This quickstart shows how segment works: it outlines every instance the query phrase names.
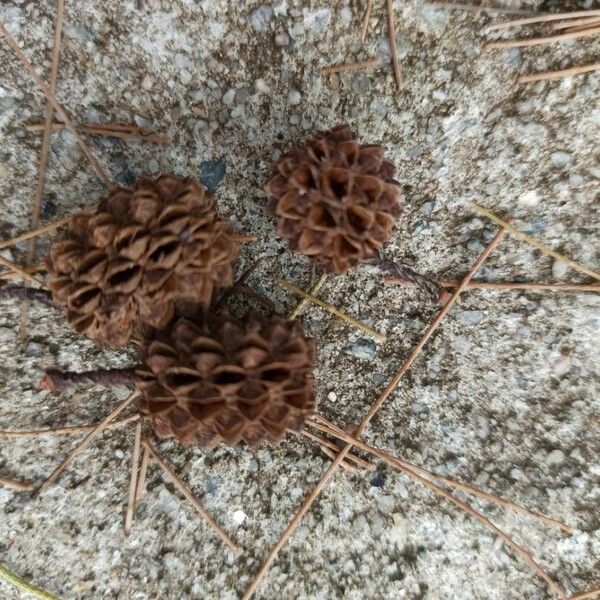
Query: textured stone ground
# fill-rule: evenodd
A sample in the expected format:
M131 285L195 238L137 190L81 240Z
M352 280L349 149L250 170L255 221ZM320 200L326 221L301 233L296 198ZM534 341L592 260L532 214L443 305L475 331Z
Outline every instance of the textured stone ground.
M599 75L518 87L518 74L598 61L600 42L590 39L542 49L484 52L486 17L432 9L410 0L394 2L404 83L398 92L389 65L370 72L320 78L318 67L375 56L390 61L383 2L376 0L367 44L357 42L363 2L279 0L274 3L179 0L68 2L57 97L77 120L144 124L175 139L169 147L87 137L90 145L114 181L130 183L141 173L165 170L219 179L217 203L239 231L259 234L261 242L245 248L240 268L260 254L268 259L249 282L287 312L297 300L271 282L275 273L307 288L311 272L306 260L288 253L264 211L263 185L269 163L312 131L347 121L367 140L382 142L398 167L398 179L406 186L405 214L384 256L411 263L425 273L448 278L462 275L494 233L494 226L470 212L468 201L479 201L580 262L599 269L598 139L600 134ZM369 428L365 439L415 462L468 481L579 527L570 537L476 502L572 591L600 585L599 295L467 292ZM125 540L122 530L133 431L106 433L38 502L0 487L0 561L64 598L238 598L329 460L312 444L290 436L278 448L185 450L167 442L160 447L205 506L245 549L235 560L155 469L151 470L148 496L138 511L132 535ZM337 473L281 554L259 591L257 598L543 599L550 597L539 580L480 525L380 463L376 473ZM389 336L379 345L313 306L301 318L318 342L318 393L321 412L343 427L357 423L418 339L437 308L420 291L383 286L381 273L365 267L327 282L322 297ZM59 395L38 391L37 382L45 367L81 369L132 364L133 352L111 352L74 336L60 314L50 309L31 309L26 341L17 337L18 305L2 301L0 316L0 428L19 428L81 423L99 419L126 391L93 387ZM24 131L24 124L43 120L42 99L4 45L0 45L0 238L26 231L35 185L41 139ZM94 203L103 190L69 132L53 135L44 216L49 221ZM578 274L508 238L479 274L487 280L584 281ZM56 2L13 1L0 5L0 14L33 62L48 68ZM39 481L68 451L75 439L0 440L0 469L3 475ZM548 10L552 4L525 0L510 5ZM584 1L554 3L566 9L594 6ZM2 583L0 593L7 600L21 597ZM6 255L21 261L22 246Z

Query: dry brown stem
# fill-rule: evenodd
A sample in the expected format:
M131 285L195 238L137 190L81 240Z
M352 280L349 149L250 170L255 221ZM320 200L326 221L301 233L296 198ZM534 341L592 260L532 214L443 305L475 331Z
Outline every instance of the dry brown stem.
M393 11L393 4L392 0L387 0L388 30L391 55L395 78L398 89L400 91L402 81L400 68L396 44L396 33L394 16Z
M211 527L217 536L237 555L241 552L241 548L233 541L194 497L189 490L178 477L174 471L163 459L154 448L152 444L148 439L144 439L143 444L153 458L159 465L171 480L174 485L183 496L191 503L194 508Z
M275 282L296 294L321 307L345 321L354 327L361 330L382 342L386 340L385 336L339 310L331 304L327 303L313 295L305 292L293 284L281 278L275 278Z
M535 15L540 14L535 12L521 9L517 9L498 7L479 5L473 5L441 1L437 1L423 2L424 5L438 8L442 8L454 10L461 10L469 12L496 14L519 15Z
M455 303L470 280L505 235L506 231L503 227L493 238L477 259L451 298L434 319L424 333L420 341L402 366L362 420L354 432L355 436L360 436L372 418L387 398L395 389L405 374L412 365L427 342L441 323L443 319ZM284 545L291 536L326 484L333 476L352 448L352 444L348 443L339 453L336 458L323 475L321 479L308 495L259 569L243 596L243 600L249 600L267 573L271 565Z
M1 256L0 257L0 265L6 267L12 271L21 278L35 284L41 286L43 289L44 285L43 282L18 265L11 261Z
M30 483L20 481L11 479L0 475L0 485L6 487L17 490L22 491L28 491L33 489L34 485Z
M155 135L141 132L140 128L132 126L100 125L83 124L76 126L77 130L81 133L111 137L124 140L141 141L165 145L171 143L172 139L168 136ZM26 130L33 133L38 133L43 130L44 125L35 123L25 126ZM67 128L64 123L52 123L50 128L54 131Z
M510 538L507 534L492 523L489 519L466 503L460 500L448 491L419 474L420 468L395 458L389 454L359 440L354 436L346 434L342 437L350 444L369 452L399 470L437 494L450 501L461 510L473 517L496 535L529 565L548 585L561 599L565 597L564 591L560 585L556 583L537 561L533 559L530 552Z
M530 75L522 76L518 79L519 83L527 83L545 80L552 80L579 75L598 70L600 69L600 62L588 65L580 66L561 70L545 72L541 72Z
M548 246L526 234L508 222L497 216L489 210L475 203L470 203L473 209L480 214L488 218L497 224L506 229L513 235L543 253L563 262L572 268L600 281L600 273L586 267L559 253Z
M63 120L66 126L72 133L100 179L104 182L107 187L110 187L110 181L102 168L79 133L68 115L58 103L48 87L42 80L37 73L35 69L19 46L17 42L4 25L0 21L0 32L4 36L7 43L30 75L40 90L46 97L48 101Z
M136 426L132 455L131 473L129 486L128 501L124 527L124 533L126 537L130 534L132 524L135 505L138 475L138 471L140 454L142 429L142 422L140 419Z
M297 433L318 443L325 454L330 458L334 460L341 448L336 445L325 438L317 435L305 429L298 432ZM374 471L375 467L372 463L350 453L342 464L342 468L348 468L350 462L355 464L349 466L353 469L357 467L366 469L370 471Z
M467 287L469 289L516 290L544 291L561 292L589 292L600 293L600 284L555 284L516 282L491 282L471 281ZM384 280L385 285L416 286L414 282L402 279L394 278L388 278ZM454 288L458 286L459 282L450 280L441 280L437 282L443 286L449 288Z
M552 36L548 36L491 42L485 46L485 50L504 49L519 47L525 47L548 44L594 35L600 33L600 27L593 27L582 30L570 32Z
M70 426L58 428L52 428L32 430L24 430L16 431L0 430L0 438L6 438L45 437L55 435L71 435L88 432L96 428L100 423L77 426ZM105 429L113 429L122 427L132 422L136 421L140 418L140 414L134 414L123 419L114 421L106 425Z
M600 10L588 10L586 11L579 11L562 13L542 14L527 18L504 22L500 23L496 23L486 27L484 31L493 31L508 28L531 24L565 20L579 17L588 18L595 16L600 16Z
M71 217L66 217L44 226L38 227L27 232L6 240L0 242L0 249L1 249L15 245L25 240L53 231L70 222Z
M302 297L302 298L295 308L292 310L289 316L289 320L293 320L297 318L309 301L306 297ZM327 274L323 273L317 282L310 291L310 295L315 296L327 280Z
M67 456L54 470L50 475L34 492L35 497L42 494L60 475L71 463L78 456L88 447L91 443L107 426L111 421L137 398L138 393L135 391L124 400L103 419Z
M361 30L360 40L362 44L365 42L369 24L370 16L371 16L373 0L367 0L367 3L363 20Z
M421 475L444 483L449 486L503 507L520 513L540 522L560 529L566 533L573 534L575 529L563 523L522 506L512 501L487 492L470 484L464 483L450 477L440 475L380 450L382 460L390 464L390 459L393 459L416 471ZM366 451L370 451L364 442L336 427L320 415L308 420L308 424L322 431L347 442L351 441L353 445Z

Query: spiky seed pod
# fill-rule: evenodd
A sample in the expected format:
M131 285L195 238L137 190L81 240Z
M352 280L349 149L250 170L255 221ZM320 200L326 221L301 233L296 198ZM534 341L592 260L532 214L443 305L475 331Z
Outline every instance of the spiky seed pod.
M253 446L263 439L276 444L287 430L300 430L306 417L314 413L313 372L313 341L305 337L298 322L272 317L267 318L251 313L243 321L223 314L210 320L179 318L171 326L146 342L143 350L145 367L136 371L137 386L141 393L141 412L150 416L158 437L174 437L185 445L197 444L210 448L221 442L231 446L243 441Z
M215 289L231 285L233 278L233 262L238 254L238 247L228 224L217 216L211 195L192 177L183 180L170 175L162 175L155 178L141 177L133 189L118 187L101 200L95 215L79 214L73 217L67 238L53 245L48 258L49 286L55 302L67 308L69 320L77 331L100 343L117 346L127 343L138 326L164 327L173 317L175 304L209 307Z
M401 187L394 179L395 167L386 157L380 145L361 145L347 125L342 125L328 132L319 134L300 148L284 156L273 166L271 180L265 185L268 196L267 210L277 217L279 233L288 239L291 249L308 255L328 272L342 273L368 259L389 239L396 219L401 213L400 203Z

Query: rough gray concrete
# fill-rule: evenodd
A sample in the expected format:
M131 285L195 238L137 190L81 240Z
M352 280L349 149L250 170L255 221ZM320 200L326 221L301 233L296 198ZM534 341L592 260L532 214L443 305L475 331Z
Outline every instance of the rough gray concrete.
M437 277L460 277L494 233L494 226L470 212L468 201L479 201L578 261L599 269L598 139L600 134L599 75L518 87L518 74L598 61L598 38L550 47L485 53L484 16L434 10L415 0L394 2L404 82L399 92L388 64L372 72L319 77L318 67L380 55L387 63L389 52L383 2L376 0L367 44L357 42L363 2L287 0L231 3L226 0L68 1L57 98L77 120L144 124L175 139L169 147L86 137L113 180L130 183L138 174L166 170L218 179L223 156L226 172L217 189L218 206L239 231L261 235L260 243L246 247L239 269L260 254L270 259L249 281L287 312L297 300L271 282L274 272L306 287L311 275L306 259L288 254L263 209L265 176L269 163L312 131L348 121L365 140L382 142L398 167L398 178L406 187L405 214L384 253ZM476 501L476 505L527 548L571 591L600 585L599 295L468 291L364 435L367 440L405 458L478 485L578 527L571 537ZM314 445L289 435L278 448L187 450L167 442L160 447L205 506L245 549L237 560L216 539L154 467L150 473L149 494L137 512L132 535L125 540L122 530L133 431L105 433L39 501L31 502L23 495L0 487L0 561L65 599L238 598L303 499L329 463ZM274 565L256 597L295 599L549 599L545 586L486 529L394 471L378 463L376 473L337 473ZM388 335L387 343L376 344L316 307L310 307L301 319L319 342L318 391L321 412L340 425L355 425L417 341L437 308L419 290L385 287L379 272L364 266L325 285L322 297ZM74 335L59 312L33 307L25 341L17 336L18 305L2 301L0 316L1 427L14 429L91 422L107 412L125 392L94 387L60 395L37 391L37 382L45 366L78 369L131 364L134 352L105 350ZM43 101L4 45L0 45L0 238L26 231L35 185L41 137L24 132L24 124L43 120ZM68 132L53 134L44 216L48 221L93 204L104 189ZM585 281L579 274L509 238L490 259L479 276L488 280ZM47 75L56 2L13 1L1 3L0 14L31 59ZM46 476L76 441L64 437L39 440L0 440L0 469L3 475L37 481ZM552 6L539 0L506 1L507 5L547 10ZM593 1L555 3L565 8L593 7ZM2 598L21 598L13 589L0 584ZM8 254L20 262L24 246Z

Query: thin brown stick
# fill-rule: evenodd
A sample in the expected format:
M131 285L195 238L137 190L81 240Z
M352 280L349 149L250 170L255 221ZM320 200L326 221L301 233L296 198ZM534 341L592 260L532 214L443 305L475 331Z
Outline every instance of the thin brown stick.
M600 22L600 17L590 17L578 19L570 20L566 20L562 22L555 23L551 23L549 27L552 30L563 30L561 29L570 30L582 26L588 26L593 25L598 22Z
M215 301L211 308L211 311L216 312L222 307L229 298L240 286L244 284L249 277L260 264L263 260L263 257L259 257L245 269L242 273L226 291L221 296L219 299Z
M15 245L21 242L53 231L70 222L72 217L65 217L49 224L39 227L9 239L0 242L0 249L1 249Z
M24 269L27 273L32 274L43 272L45 272L47 267L46 267L45 263L41 263ZM21 276L13 271L4 271L0 273L0 280L13 279L18 278Z
M21 278L35 284L41 286L43 289L44 285L43 282L18 265L11 261L1 256L0 257L0 265L6 267L12 271Z
M4 285L0 287L0 300L9 299L21 300L23 302L34 302L46 305L53 306L52 295L49 290L17 285Z
M54 112L53 108L49 103L46 108L46 117L43 126L43 136L35 197L30 224L32 228L38 227L40 218L49 155L51 126ZM64 14L64 0L58 0L57 13L55 23L55 31L49 90L52 95L56 94L61 43ZM35 237L30 240L27 256L26 265L31 264L35 255L36 244ZM24 323L26 312L26 304L24 304L22 310L22 318Z
M276 282L287 289L300 296L332 313L353 326L354 327L367 333L379 341L385 341L386 337L382 334L376 331L359 321L342 312L331 304L327 303L313 295L305 292L293 284L281 278L275 278Z
M3 476L0 476L0 485L13 489L21 491L28 491L33 489L34 485L30 483L20 481L7 478Z
M395 389L414 362L427 342L441 323L443 319L455 303L470 280L505 235L507 229L501 228L479 256L450 299L433 320L414 349L388 385L364 417L354 432L354 436L360 436L372 418L389 396ZM292 535L326 484L333 476L344 459L353 447L349 442L339 453L336 458L323 475L320 480L306 498L263 563L244 594L243 600L249 600L267 573L271 565L281 549Z
M566 40L579 38L594 35L600 33L600 27L595 27L582 30L551 36L547 36L510 40L499 41L490 43L485 46L485 50L504 49L519 47L526 47L549 44Z
M397 459L389 454L359 440L354 436L346 434L344 438L348 443L371 453L392 466L403 472L435 493L450 501L461 510L473 517L490 530L527 562L537 575L545 581L548 585L561 599L565 597L564 591L534 559L529 551L515 542L503 531L496 526L486 517L464 502L456 498L453 494L419 474L419 469L409 463Z
M293 320L297 318L309 301L306 297L302 297L300 301L290 314L289 319ZM327 274L323 273L317 282L310 291L311 296L315 296L327 280Z
M340 449L339 447L325 438L317 435L305 429L298 431L297 433L318 443L323 451L328 450L333 451L333 456L329 453L325 452L330 458L334 459ZM375 471L375 467L372 463L350 453L349 453L346 460L343 462L352 462L357 466L371 471Z
M595 598L600 596L600 588L599 588L585 592L581 592L576 594L569 597L568 600L586 600L591 598Z
M165 136L136 132L136 128L124 126L124 130L118 129L114 129L110 127L104 127L85 125L79 125L75 128L81 133L93 135L97 135L127 140L142 141L159 144L168 144L172 141L169 136ZM43 129L43 124L31 124L24 127L30 132L38 133ZM54 123L50 126L52 130L59 130L67 128L64 123Z
M392 0L387 0L388 27L390 48L395 78L398 89L400 90L402 81L400 68L396 44L396 36L395 23L393 11L393 4Z
M91 431L87 435L67 456L54 470L46 480L35 490L34 495L37 496L43 493L60 475L71 463L74 459L86 449L91 443L107 426L111 421L137 398L139 392L135 391L120 403Z
M561 70L535 73L535 74L523 76L519 77L519 83L527 83L545 80L552 80L584 74L590 72L600 70L600 62L588 65L575 67Z
M270 300L262 294L256 291L243 282L237 286L239 292L261 304L267 308L270 312L275 313L277 312L275 304Z
M44 95L64 122L66 127L71 131L99 178L104 182L107 187L110 187L110 181L102 168L79 133L68 115L58 103L48 87L39 76L14 38L7 29L4 24L0 22L0 31L4 36L7 43L30 75L40 90Z
M513 225L497 216L489 210L475 203L470 203L473 209L481 215L485 216L497 224L506 229L513 235L543 253L563 262L572 268L600 281L600 273L593 270L578 263L528 235L521 231Z
M343 72L353 72L376 67L381 65L381 61L377 58L373 59L365 60L354 63L345 63L321 68L318 72L322 75L328 75Z
M372 10L373 0L367 0L367 3L363 20L361 30L360 40L362 44L365 42Z
M553 284L537 283L515 282L493 282L471 281L466 289L518 290L560 292L591 292L600 293L600 284ZM395 285L412 287L417 285L416 283L408 280L395 278L387 278L383 281L385 285ZM441 280L437 282L444 287L449 288L454 288L458 286L459 282L450 280Z
M556 21L560 21L573 18L585 17L600 16L600 10L588 10L586 11L579 11L563 13L543 14L526 18L489 25L483 30L487 32L524 25Z
M260 239L259 236L246 234L235 234L230 238L232 239L236 242L241 243L250 243L258 241Z
M154 448L152 444L147 438L143 440L144 447L148 450L152 457L169 477L174 485L185 498L191 503L194 508L211 527L215 533L236 555L240 555L241 549L226 533L201 505L178 477L174 471L163 459Z
M0 438L28 438L45 437L55 435L71 435L88 432L95 429L101 423L95 423L86 425L32 430L24 430L16 431L0 430ZM132 422L136 421L140 418L140 414L134 414L125 418L108 423L105 428L108 430L123 427Z
M441 1L432 1L422 3L426 6L437 8L441 8L453 10L461 10L469 12L495 14L518 15L535 15L540 14L535 12L521 9L515 9L499 7L494 7L478 5L469 5L452 2L446 2L439 0Z
M520 513L530 518L550 526L556 527L569 534L574 533L574 528L561 522L531 510L512 501L487 492L470 484L464 483L452 478L437 474L422 467L413 464L403 459L380 450L381 454L388 458L381 458L390 464L390 459L393 459L416 471L421 475L444 483L453 488L481 498L510 510ZM338 428L333 429L330 422L319 415L315 418L308 419L307 423L317 429L346 442L352 442L354 446L369 452L368 445Z
M574 32L585 31L590 29L596 25L600 24L600 19L596 19L594 23L590 23L589 25L582 25L575 27L568 27L570 28L563 30L566 32Z
M135 499L137 487L138 473L140 455L142 428L142 421L138 421L136 427L132 455L131 475L129 484L128 503L126 513L124 528L124 535L128 536L131 530L135 505Z
M145 493L145 486L146 482L147 470L150 458L150 454L146 447L144 447L139 473L136 489L135 498L135 506L142 500Z
M47 369L39 385L41 389L45 389L51 391L64 391L74 386L91 383L111 386L118 385L127 386L133 384L134 368L117 368L113 369L101 369L82 372L67 372L54 369Z

